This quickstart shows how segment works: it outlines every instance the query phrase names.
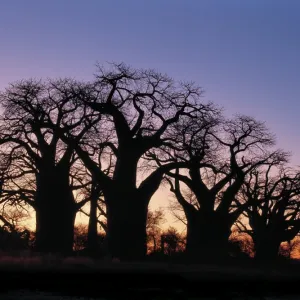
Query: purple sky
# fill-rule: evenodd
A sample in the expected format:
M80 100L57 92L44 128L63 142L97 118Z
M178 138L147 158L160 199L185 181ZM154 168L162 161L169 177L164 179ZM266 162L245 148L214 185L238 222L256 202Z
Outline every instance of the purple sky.
M244 113L254 116L263 121L277 134L279 146L294 153L292 163L300 165L299 117L300 107L300 0L242 0L151 0L147 1L139 0L53 0L49 1L37 0L10 0L0 2L0 54L0 88L3 89L9 82L30 77L38 78L70 76L80 79L90 79L96 70L95 63L109 61L124 62L135 67L154 68L168 74L176 79L194 81L204 88L206 100L212 100L225 108L227 114Z
M0 30L1 44L0 69L0 88L5 87L9 82L28 77L59 77L68 76L83 79L90 79L95 71L96 60L103 64L107 61L125 62L135 67L155 68L178 79L195 81L205 89L206 100L212 100L226 108L228 114L237 113L247 113L267 122L268 126L277 134L279 145L294 153L293 163L300 164L298 125L300 106L300 17L300 0L243 0L219 0L153 0L149 1L133 0L120 1L101 0L53 0L49 1L33 0L0 1Z

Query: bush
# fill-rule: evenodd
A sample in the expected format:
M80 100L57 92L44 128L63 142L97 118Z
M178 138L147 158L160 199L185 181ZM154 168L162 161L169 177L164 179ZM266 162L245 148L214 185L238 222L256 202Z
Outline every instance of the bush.
M30 237L31 237L30 233L27 229L21 230L10 231L3 226L0 226L0 250L7 252L7 251L12 252L18 251L22 251L30 249Z

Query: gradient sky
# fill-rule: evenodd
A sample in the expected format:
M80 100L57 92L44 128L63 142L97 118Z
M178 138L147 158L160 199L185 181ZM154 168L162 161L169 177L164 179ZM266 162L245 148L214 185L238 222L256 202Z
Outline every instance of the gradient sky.
M300 165L299 117L300 107L300 1L296 0L167 0L50 0L10 0L0 2L0 90L10 82L29 77L39 78L68 76L80 79L91 79L96 70L95 62L104 63L108 61L124 62L135 67L154 68L168 74L176 79L194 81L205 89L205 100L211 100L224 107L227 114L242 113L249 114L265 122L277 136L279 146L293 153L293 164Z

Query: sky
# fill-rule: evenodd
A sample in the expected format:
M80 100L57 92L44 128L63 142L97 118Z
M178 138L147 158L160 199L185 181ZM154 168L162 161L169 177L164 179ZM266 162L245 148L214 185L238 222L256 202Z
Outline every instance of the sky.
M92 79L96 70L95 63L105 64L107 62L123 62L137 68L153 68L169 75L175 79L193 81L200 85L205 91L205 99L224 107L227 115L238 113L248 114L262 121L276 134L279 147L293 153L292 164L300 165L299 115L300 111L300 0L159 0L53 0L49 1L33 0L10 0L0 2L0 90L4 89L10 82L26 78L69 77L86 80ZM154 203L159 204L160 193L154 198Z

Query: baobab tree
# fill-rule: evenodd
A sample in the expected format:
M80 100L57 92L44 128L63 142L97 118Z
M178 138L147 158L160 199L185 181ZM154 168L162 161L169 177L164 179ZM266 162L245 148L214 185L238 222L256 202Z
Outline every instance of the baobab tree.
M182 167L185 163L169 163L151 170L151 164L147 163L148 175L138 186L137 174L139 165L143 160L144 153L153 148L166 147L173 147L177 142L173 128L176 123L184 120L197 119L199 123L206 122L219 115L219 111L212 103L204 104L200 100L202 90L192 84L186 83L179 84L167 76L151 70L133 70L123 64L114 64L111 71L100 67L94 86L94 96L82 94L77 97L78 103L99 113L105 121L102 127L98 126L100 142L99 147L114 153L115 165L112 176L105 175L98 163L89 155L88 146L74 141L71 134L65 134L62 138L65 142L74 147L78 155L92 174L98 181L104 195L107 211L107 235L109 248L112 255L121 259L141 259L146 253L146 225L148 205L152 196L158 188L165 172L177 166ZM107 139L103 141L103 135L107 132L111 132Z
M0 94L0 104L3 111L0 117L0 139L1 151L8 156L10 168L5 182L16 187L10 188L6 186L5 195L24 201L36 211L36 250L40 252L52 252L71 253L73 245L73 230L76 213L84 203L76 203L70 183L70 175L72 167L77 159L73 147L65 144L59 138L60 130L67 130L71 132L76 128L80 138L92 124L86 124L89 114L94 114L76 105L72 98L83 89L83 84L68 79L43 82L31 80L21 81L10 85L5 91ZM56 125L50 128L44 125L50 123Z
M238 116L233 119L225 121L220 127L205 128L196 135L191 135L185 128L186 136L185 141L187 150L185 154L169 155L169 159L179 159L190 162L187 176L177 171L168 173L171 189L184 211L187 222L187 251L191 257L198 258L202 257L209 258L223 257L227 255L228 240L231 233L231 227L247 206L247 202L242 204L235 201L237 194L241 188L246 175L257 167L271 162L275 164L286 160L287 154L278 150L272 150L275 141L263 123L259 122L252 118L245 116ZM181 190L180 183L184 184L194 195L194 204L185 198ZM205 167L199 167L199 162L206 162Z
M240 202L250 202L242 216L249 220L249 226L247 226L239 220L236 224L240 231L247 233L252 237L255 248L255 258L262 260L274 260L278 255L279 247L282 242L289 242L295 238L300 230L300 178L299 173L286 167L278 167L271 164L268 167L255 169L249 174L240 194Z

